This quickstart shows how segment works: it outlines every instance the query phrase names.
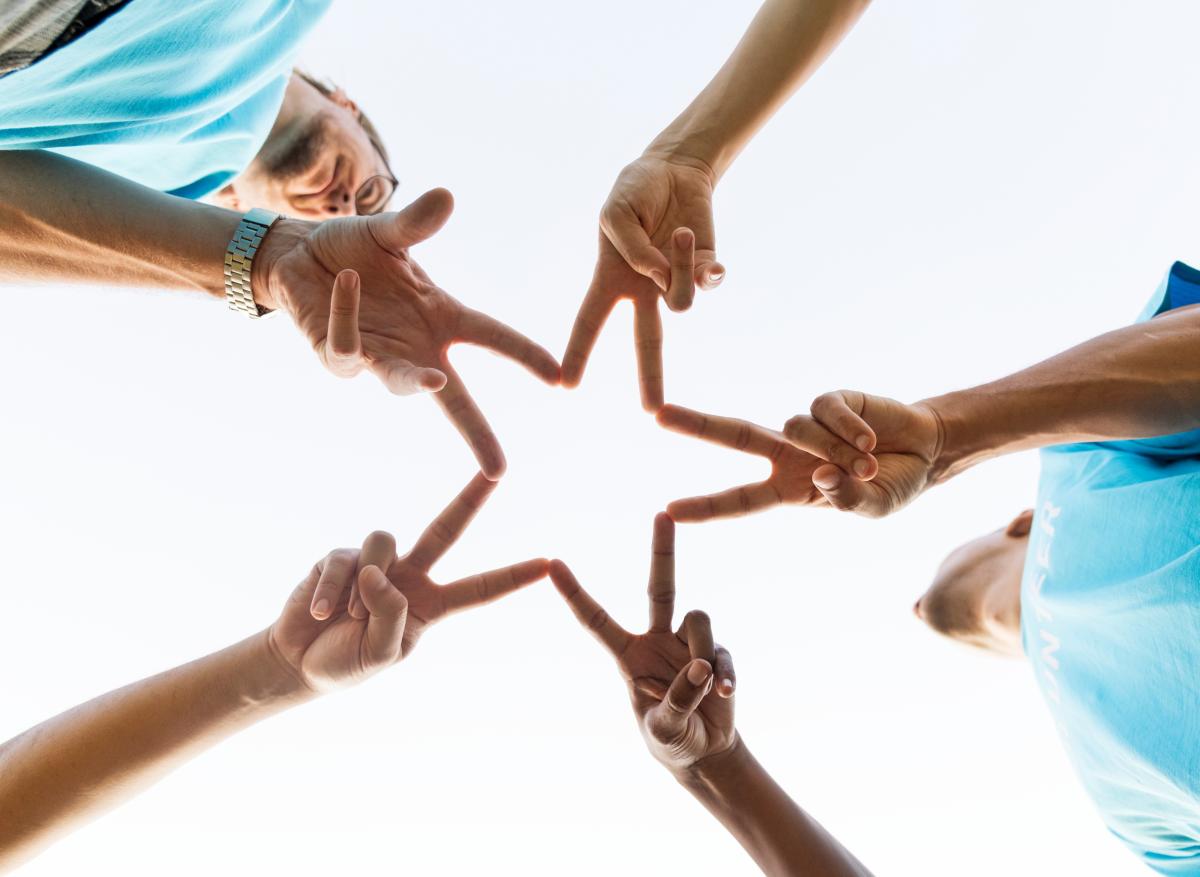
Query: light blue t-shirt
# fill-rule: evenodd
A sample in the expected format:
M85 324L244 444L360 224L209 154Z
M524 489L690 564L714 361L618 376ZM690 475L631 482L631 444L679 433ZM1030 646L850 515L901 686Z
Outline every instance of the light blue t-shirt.
M332 0L133 0L90 31L27 68L0 78L0 149L51 149L161 191L195 199L214 191L245 169L267 136L278 113L296 49Z
M1042 451L1042 476L1021 593L1022 642L1071 760L1109 829L1152 868L1170 875L1200 874L1200 430L1152 439L1056 446ZM1138 321L1174 308L1200 302L1200 272L1176 262Z

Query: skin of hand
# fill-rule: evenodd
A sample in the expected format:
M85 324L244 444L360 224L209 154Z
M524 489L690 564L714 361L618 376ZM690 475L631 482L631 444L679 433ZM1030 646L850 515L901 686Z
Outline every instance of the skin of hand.
M710 621L703 612L688 612L678 630L672 630L675 592L674 571L674 524L666 513L655 517L649 586L650 626L644 634L632 635L611 619L602 607L584 590L568 567L560 559L550 562L550 577L576 616L617 661L619 671L626 682L635 715L650 752L664 767L676 774L687 771L704 759L727 753L737 742L734 720L735 675L729 651L714 644Z
M771 472L767 479L706 496L697 496L674 501L667 505L667 513L677 522L698 522L745 515L783 504L822 506L829 502L812 480L831 460L866 479L876 477L879 465L871 451L875 444L871 434L863 450L820 427L810 428L806 434L808 440L803 450L782 434L748 422L704 413L668 404L657 415L657 422L667 429L733 449L763 457L771 463Z
M689 308L697 287L714 288L724 277L724 267L716 261L711 201L716 175L702 162L647 153L622 170L601 212L599 252L591 284L578 313L563 359L563 384L569 388L579 385L592 349L615 305L624 298L634 303L635 337L642 404L647 411L655 411L663 405L662 326L657 301L661 294L674 311Z
M799 449L818 454L833 436L845 443L871 447L878 466L868 479L836 457L813 471L810 480L831 507L873 517L883 517L901 509L945 475L939 460L944 443L944 429L938 412L928 403L904 404L892 399L846 390L820 395L811 405L810 414L793 417L785 424L784 435Z
M376 375L391 392L402 395L429 391L471 447L485 476L500 478L506 465L498 440L450 362L447 349L460 341L485 347L520 364L550 385L560 381L560 367L550 352L494 318L467 307L440 289L410 257L408 248L432 236L444 225L452 210L452 197L445 189L432 189L397 213L332 219L319 223L280 219L265 237L252 276L255 298L263 306L287 311L311 343L324 365L337 376L350 377L365 369Z
M318 693L356 682L408 656L427 627L452 614L489 603L544 577L549 569L547 559L533 559L441 585L430 579L429 570L460 536L496 486L480 472L424 531L407 555L397 556L395 538L381 530L368 535L360 550L336 549L318 563L296 589L268 635L273 651L306 687Z

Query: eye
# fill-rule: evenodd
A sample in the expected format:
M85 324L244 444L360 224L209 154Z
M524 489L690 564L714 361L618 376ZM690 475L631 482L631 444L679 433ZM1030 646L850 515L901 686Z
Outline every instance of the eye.
M376 175L370 178L361 186L356 194L356 205L358 214L371 214L379 211L385 204L391 192L392 182L386 177Z

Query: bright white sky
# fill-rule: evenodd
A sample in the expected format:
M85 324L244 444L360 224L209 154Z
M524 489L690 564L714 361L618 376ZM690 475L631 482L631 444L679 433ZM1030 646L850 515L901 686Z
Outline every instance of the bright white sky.
M820 392L846 385L909 400L998 376L1133 318L1173 258L1198 259L1195 44L1200 7L1184 1L879 2L830 62L745 152L718 189L718 250L730 273L722 288L666 322L668 399L777 426ZM7 293L0 338L8 373L0 489L8 597L0 646L0 739L91 696L223 646L267 625L313 560L382 526L406 544L475 471L469 453L428 399L392 399L368 377L344 384L324 373L287 321L250 324L210 300L145 292L45 290ZM742 850L646 756L611 663L543 583L509 600L436 629L409 661L365 685L268 722L206 754L135 801L48 851L27 873L277 873L538 874L754 873ZM1104 829L1071 774L1027 666L976 654L930 635L908 611L943 555L962 540L1000 525L1032 500L1037 460L1030 454L977 469L883 523L799 509L679 531L680 609L705 608L739 666L739 728L773 775L880 875L1143 874ZM447 3L338 3L312 40L305 63L347 85L391 141L405 201L436 184L456 193L457 215L416 257L443 287L561 351L593 265L596 214L613 177L707 80L740 36L756 4L689 1ZM501 490L437 573L447 579L539 554L562 556L623 624L642 625L651 516L671 498L758 477L759 461L660 432L638 408L629 314L617 312L579 392L552 391L489 354L462 348L455 359L503 440L511 465Z

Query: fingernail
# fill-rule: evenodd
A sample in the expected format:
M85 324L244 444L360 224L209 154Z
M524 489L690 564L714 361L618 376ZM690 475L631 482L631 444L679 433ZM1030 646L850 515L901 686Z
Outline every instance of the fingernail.
M858 449L866 452L870 446L870 437L864 434L857 438L855 443Z
M661 271L655 270L651 272L651 278L661 289L666 290L668 287L668 282L664 274Z
M724 271L711 271L708 276L709 283L713 285L719 284L724 278Z
M330 604L328 599L322 597L313 607L312 614L316 617L321 618L325 617L328 613L330 609Z
M704 683L707 679L709 675L710 669L707 663L697 660L690 665L687 674L688 681L694 686L698 686Z
M720 693L727 698L733 695L734 690L734 686L731 680L725 679L727 680L722 680L720 687Z
M832 489L838 486L840 479L840 475L835 472L833 473L823 474L820 478L814 476L813 481L820 487L827 489Z
M854 461L852 465L853 470L856 475L861 478L865 477L869 470L869 464L867 460L861 458Z

